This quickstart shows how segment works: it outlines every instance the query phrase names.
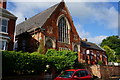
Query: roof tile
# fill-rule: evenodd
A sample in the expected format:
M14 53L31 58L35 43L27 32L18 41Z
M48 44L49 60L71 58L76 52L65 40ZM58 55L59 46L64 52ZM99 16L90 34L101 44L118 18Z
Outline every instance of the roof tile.
M16 26L16 35L18 35L24 32L30 31L34 29L36 29L43 26L46 21L57 7L59 5L57 4L55 5L40 13L36 15L21 23Z

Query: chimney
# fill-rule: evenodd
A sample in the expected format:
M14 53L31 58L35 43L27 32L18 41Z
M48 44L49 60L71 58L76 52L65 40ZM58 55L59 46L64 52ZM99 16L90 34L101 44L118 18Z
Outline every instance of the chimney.
M61 2L64 2L64 0L61 0Z
M25 18L25 22L27 20L26 16Z
M8 0L0 0L0 8L2 8L6 9L6 1Z
M83 41L87 42L87 39L85 38L83 38Z

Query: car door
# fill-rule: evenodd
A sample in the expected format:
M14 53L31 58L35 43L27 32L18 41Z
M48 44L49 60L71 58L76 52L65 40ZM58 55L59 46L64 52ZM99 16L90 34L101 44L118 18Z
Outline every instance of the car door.
M79 77L75 80L91 80L91 77L89 73L87 72L89 71L83 70L79 70L81 71L77 71L74 75L78 76Z

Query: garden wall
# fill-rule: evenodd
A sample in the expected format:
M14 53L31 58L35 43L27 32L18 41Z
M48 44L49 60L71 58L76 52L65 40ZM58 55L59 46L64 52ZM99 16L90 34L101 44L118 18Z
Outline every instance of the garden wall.
M7 76L2 78L2 80L43 80L43 75L25 75L27 76L23 75L25 76L13 76L7 77Z
M104 80L109 80L110 78L117 77L115 78L120 77L120 72L119 72L120 70L120 66L104 66L96 65L92 65L94 66L90 66L89 70L92 70L90 71L94 74L93 75L98 77L99 78L106 79Z

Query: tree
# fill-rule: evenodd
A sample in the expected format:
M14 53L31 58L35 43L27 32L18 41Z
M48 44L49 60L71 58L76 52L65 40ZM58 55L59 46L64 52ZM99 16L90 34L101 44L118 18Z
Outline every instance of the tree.
M102 47L105 45L107 45L108 46L116 52L116 55L120 55L120 40L119 36L110 36L108 37L102 41L103 42L99 45Z
M116 60L116 58L115 51L110 48L109 46L105 45L102 47L106 52L106 54L108 58L108 62L115 62Z
M51 64L54 65L57 69L57 70L61 72L61 70L70 69L70 68L74 68L75 60L77 59L77 55L76 54L78 53L70 51L63 50L65 51L57 51L53 49L48 49L48 50L45 55L47 56L49 62L51 62L50 66Z
M120 60L120 56L119 58L120 54L120 40L119 36L110 36L108 37L102 41L103 42L99 45L102 47L106 45L107 46L111 49L115 51L115 53L117 60Z

